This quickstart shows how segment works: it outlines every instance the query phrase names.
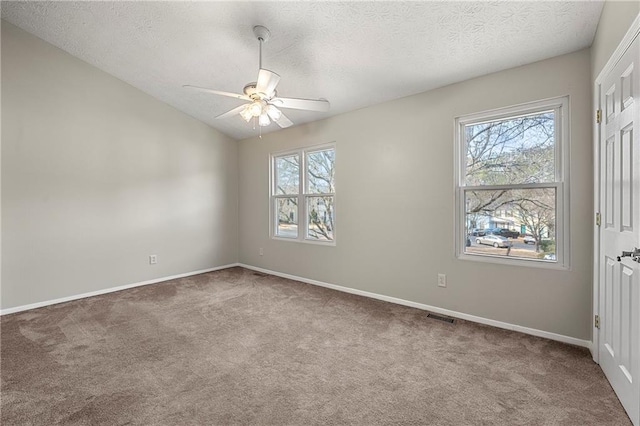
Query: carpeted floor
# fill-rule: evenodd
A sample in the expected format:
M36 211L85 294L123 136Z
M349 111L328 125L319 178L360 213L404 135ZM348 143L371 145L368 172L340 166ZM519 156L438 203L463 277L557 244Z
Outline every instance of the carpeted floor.
M234 268L5 316L1 320L1 419L3 425L124 425L347 425L627 425L631 424L598 366L592 361L587 350L531 336L457 320L453 325L427 318L424 311L360 297L271 276L262 276L241 268Z

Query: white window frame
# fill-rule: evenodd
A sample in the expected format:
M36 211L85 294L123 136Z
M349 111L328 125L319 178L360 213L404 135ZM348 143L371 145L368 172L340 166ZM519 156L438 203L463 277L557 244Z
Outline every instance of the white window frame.
M455 119L455 153L454 158L455 180L455 254L458 259L520 266L570 270L569 183L570 124L569 119L569 96L564 96L461 116ZM539 259L509 258L500 255L465 253L466 241L467 236L465 230L466 213L464 192L469 190L504 189L533 189L537 188L556 188L556 262ZM522 116L551 110L555 111L555 182L531 184L469 186L465 182L466 147L464 137L464 128L468 125Z
M337 197L335 192L331 193L308 193L307 164L307 155L311 153L330 149L334 149L334 154L337 159L337 151L335 142L325 144L317 145L270 153L269 164L269 199L269 220L270 238L279 241L295 242L328 246L335 246L337 238ZM333 236L333 240L329 241L308 238L307 234L309 218L307 210L307 199L311 197L317 197L320 196L333 196L333 215L334 221ZM276 180L275 175L276 169L275 162L277 158L291 155L296 154L300 157L299 168L299 183L298 194L276 195ZM276 203L278 198L297 198L298 206L298 233L297 238L290 238L276 235L278 217L275 212L277 207ZM337 169L333 178L336 179Z

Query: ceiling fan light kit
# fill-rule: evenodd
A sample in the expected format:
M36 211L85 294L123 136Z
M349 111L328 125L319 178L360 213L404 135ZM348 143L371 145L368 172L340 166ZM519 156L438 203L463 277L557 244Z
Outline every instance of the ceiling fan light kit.
M248 106L249 105L245 106L244 107L239 114L246 122L249 122L253 117L249 110Z
M259 117L259 125L262 126L268 126L270 123L271 122L267 114L261 114Z
M281 128L289 127L293 124L279 108L327 112L330 106L329 101L321 99L283 98L278 96L276 88L280 80L279 75L262 67L262 43L268 41L271 35L270 31L264 26L257 25L253 27L253 32L259 42L260 47L259 54L259 71L257 81L246 84L243 89L243 94L239 94L189 85L183 87L223 96L232 97L250 102L233 109L216 117L218 119L238 114L247 122L257 118L258 124L261 128L267 126L274 122Z

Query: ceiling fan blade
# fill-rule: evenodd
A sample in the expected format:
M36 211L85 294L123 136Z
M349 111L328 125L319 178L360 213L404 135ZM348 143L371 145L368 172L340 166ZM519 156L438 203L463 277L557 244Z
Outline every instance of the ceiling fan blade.
M323 112L328 111L330 107L330 103L326 100L316 100L293 98L283 98L279 97L271 100L270 102L278 107L285 108L316 111Z
M256 92L263 93L268 97L272 96L280 80L280 76L273 72L266 69L260 69L256 86Z
M227 117L238 114L246 107L246 104L243 104L227 112L215 117L217 119L227 118Z
M219 95L231 97L244 100L251 100L248 96L241 94L232 93L230 92L220 91L212 89L195 86L189 85L183 85L184 88L187 88L205 92Z
M282 113L280 117L278 120L274 120L277 125L282 128L286 128L292 126L293 124L293 122L287 117L283 114Z

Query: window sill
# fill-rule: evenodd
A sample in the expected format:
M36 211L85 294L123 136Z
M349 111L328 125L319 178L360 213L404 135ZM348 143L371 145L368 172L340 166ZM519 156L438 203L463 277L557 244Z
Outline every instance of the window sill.
M300 243L314 245L336 247L336 241L317 241L301 239L288 238L275 236L271 236L271 240L279 241L295 243Z
M458 254L457 259L465 261L470 261L487 263L512 266L536 268L563 271L567 271L571 270L570 266L559 262L540 260L527 260L516 258L506 258L502 256L496 256L484 254L468 254L464 253L462 254Z

